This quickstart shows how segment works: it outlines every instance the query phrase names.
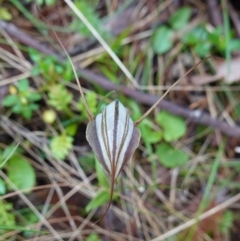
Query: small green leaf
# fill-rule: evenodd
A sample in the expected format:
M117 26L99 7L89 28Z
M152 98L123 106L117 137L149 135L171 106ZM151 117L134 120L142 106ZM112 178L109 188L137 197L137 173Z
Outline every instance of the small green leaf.
M56 72L56 73L60 74L64 71L64 67L59 65L55 65L55 68L54 68Z
M2 163L3 163L12 156L17 153L20 153L21 151L21 150L18 146L17 150L15 145L8 145L10 146L6 147L2 153L1 157L0 161L1 159L0 164L1 168L4 168L7 164L7 162L2 166L1 167Z
M11 145L7 147L6 147L3 152L2 155L1 159L4 159L2 160L9 158L12 153L13 155L13 151L15 147L16 146Z
M147 119L143 120L139 128L140 128L141 133L143 141L146 143L153 144L158 142L161 141L163 134L161 131L156 131L151 128L152 123Z
M72 100L73 99L73 95L69 92L68 91L65 86L64 86L60 84L52 86L49 90L48 97L49 95L49 104L57 109L57 110L61 111L66 109Z
M27 209L23 209L23 211L21 213L21 217L22 217L24 221L23 220L23 225L28 226L28 225L32 225L40 221L40 219L38 215L31 210ZM33 238L34 234L36 234L36 231L29 229L25 228L27 229L23 231L23 235L25 239L26 240L31 239L29 238Z
M163 134L161 131L157 131L157 132L152 131L150 136L148 138L149 143L153 143L151 144L158 143L160 141L161 141Z
M29 81L27 79L23 79L19 81L18 86L18 90L22 92L27 91L29 88Z
M10 95L6 96L3 100L2 104L4 105L2 106L8 107L12 106L19 101L19 99L17 95Z
M25 106L27 107L23 108L21 113L23 117L27 119L27 120L31 119L32 115L32 111L29 107Z
M12 183L14 183L16 187L20 190L27 189L34 187L36 179L36 175L34 170L30 163L23 157L19 156L12 156L7 163L7 172L8 176ZM9 183L8 186L9 190L14 190L14 189ZM26 191L27 194L31 191Z
M198 27L194 29L190 32L183 36L182 41L187 44L191 45L195 45L201 42L204 42L210 40L210 38L209 34L204 26L198 26ZM218 37L218 41L219 43L219 39ZM216 43L215 44L216 46Z
M95 159L95 166L98 180L101 185L107 188L109 188L109 183L106 177L106 171L105 173L102 166L96 158Z
M210 31L205 30L207 33L208 31L208 40L214 45L218 46L220 41L221 38L222 40L224 32L223 30L223 26L219 26L215 28L209 32Z
M177 116L175 116L165 111L161 111L156 117L156 121L161 125L164 131L163 134L164 139L168 142L172 141L177 140L181 137L184 136L187 130L186 124L185 123L183 119Z
M161 26L155 33L153 37L153 47L154 51L158 54L163 54L167 52L172 48L173 44L173 34L174 34L173 30L172 30L166 26Z
M131 110L131 114L132 118L136 120L140 118L142 115L141 111L138 104L134 101L130 100L128 103L129 110L130 108Z
M68 125L65 129L66 133L70 136L74 136L76 133L78 128L78 124L73 123L73 124Z
M240 40L238 39L233 39L229 41L229 47L228 45L229 51L233 52L231 51L239 51L240 49Z
M38 66L34 66L31 70L31 76L34 76L32 77L37 76L40 74L40 70Z
M71 63L68 61L67 60L64 64L64 68L65 67L62 74L62 77L64 80L69 82L70 81L74 78L74 75L72 70Z
M0 180L0 195L5 195L6 193L6 186L4 181L1 177Z
M35 49L31 48L30 47L28 51L30 56L30 57L33 62L37 63L41 61L42 55L39 53L41 52L39 52ZM33 68L37 67L39 70L39 66L36 66Z
M35 92L31 92L31 94L27 96L27 99L34 102L40 100L41 99L41 95L39 93Z
M174 168L180 166L184 164L188 161L188 154L180 150L174 149L173 147L166 143L161 143L157 148L156 152L158 157L159 157L159 162L164 166L168 168Z
M72 137L65 135L67 134L62 134L62 135L54 137L51 141L50 144L50 148L52 152L52 153L56 159L61 160L62 160L67 156L69 152L72 147L73 139Z
M20 100L12 107L12 111L17 114L21 113L22 111L23 105Z
M106 190L101 190L88 204L86 207L86 212L90 212L92 210L101 206L106 203L110 200L110 192L105 189ZM115 197L117 196L113 195L113 199L117 198Z
M8 21L12 19L12 15L7 8L3 7L1 7L0 10L0 19Z
M39 6L43 5L44 1L45 0L36 0L38 6Z
M222 233L226 233L230 230L233 225L234 220L234 216L232 212L230 211L226 211L221 219L220 224L220 229Z
M49 6L54 5L56 1L57 0L45 0L46 5Z
M170 17L169 22L173 29L178 30L179 30L185 26L188 22L190 18L191 14L191 9L188 7L183 7L177 11Z
M38 110L39 109L39 105L34 103L30 103L32 104L29 104L28 108L32 111Z
M209 42L199 42L201 43L197 43L194 47L194 49L196 52L200 57L204 57L208 56L211 52L212 44Z
M91 234L87 237L86 241L101 241L101 240L97 234Z

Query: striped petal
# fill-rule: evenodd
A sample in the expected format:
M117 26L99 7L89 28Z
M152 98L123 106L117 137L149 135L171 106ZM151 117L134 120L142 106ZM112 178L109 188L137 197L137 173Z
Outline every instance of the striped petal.
M114 180L116 179L122 169L125 165L127 161L131 158L139 144L140 138L140 134L139 130L135 127L133 122L129 116L127 109L117 100L116 100L111 103L104 109L102 113L97 115L96 119L90 122L87 127L86 134L87 139L95 154L97 158L109 174L114 175Z

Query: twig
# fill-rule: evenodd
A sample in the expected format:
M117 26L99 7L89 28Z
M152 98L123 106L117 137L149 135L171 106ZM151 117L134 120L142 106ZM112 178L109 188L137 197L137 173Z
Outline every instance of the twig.
M211 21L214 26L219 26L223 24L221 12L219 8L220 8L220 6L219 1L215 0L207 0L208 10L208 11L210 18Z
M199 110L192 110L178 105L170 102L166 100L162 100L158 106L163 109L173 114L181 116L187 119L192 122L205 125L213 128L218 129L223 133L228 136L235 137L240 137L240 126L231 126L227 123L218 119L214 119L206 113ZM85 69L81 69L77 67L81 74L83 76L91 82L99 85L106 90L110 91L113 90L118 91L132 98L140 103L145 104L150 106L154 104L160 97L147 94L143 93L139 91L122 86L119 86L111 82L104 77L94 73L92 71ZM24 33L12 24L0 21L0 26L5 26L5 30L13 37L14 37L23 43L32 47L43 53L55 55L61 62L63 59L60 55L55 53L52 49L42 45L37 41Z
M225 122L218 119L214 119L206 113L202 111L198 110L193 110L179 106L179 105L172 103L166 100L162 100L158 106L163 109L168 111L173 114L181 116L187 118L192 122L209 126L215 129L219 129L223 133L228 136L236 137L240 137L240 126L231 126ZM80 70L81 74L91 82L99 84L103 88L107 90L113 90L118 91L132 98L138 102L144 104L152 106L159 98L158 96L151 95L140 92L123 86L119 86L109 81L105 78L94 73L88 70L84 69L85 70Z
M8 22L2 21L0 19L0 28L3 28L10 36L15 38L20 42L28 46L36 49L41 52L49 55L50 54L56 54L53 50L42 45L41 43L34 39L33 38L22 31L13 24Z

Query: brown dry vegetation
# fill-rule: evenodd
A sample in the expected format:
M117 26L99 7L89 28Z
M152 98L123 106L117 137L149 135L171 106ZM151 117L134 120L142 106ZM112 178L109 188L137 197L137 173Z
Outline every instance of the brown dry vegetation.
M238 40L240 36L240 7L238 1L213 0L201 1L163 0L140 1L110 0L88 1L93 11L98 16L102 29L94 29L104 38L115 55L119 57L120 62L112 58L111 53L90 33L84 34L80 31L87 31L79 18L75 16L66 1L60 0L49 6L45 5L38 6L36 1L0 1L0 8L11 15L11 19L0 20L0 96L1 102L12 92L16 91L16 86L21 79L28 78L30 84L29 91L33 90L41 95L41 99L37 102L39 106L28 119L1 104L0 129L0 146L3 151L10 145L22 147L21 156L31 164L36 174L36 182L30 192L23 192L10 183L11 188L0 196L0 208L9 203L13 205L7 213L13 213L15 221L9 226L0 219L0 240L85 240L92 241L103 240L156 241L160 240L189 241L233 241L240 240L240 194L239 190L240 144L240 111L239 107L240 47L228 52L228 40L223 50L215 44L209 50L210 58L206 59L199 55L194 45L188 45L182 41L183 37L199 26L205 26L212 31L222 25L225 32L218 38L219 43L231 33L231 38ZM104 100L108 103L115 98L120 99L136 120L139 116L134 112L139 110L144 114L171 86L191 68L196 67L176 85L147 119L152 131L149 135L162 129L156 119L159 111L164 110L183 119L188 128L182 137L168 144L179 150L183 150L190 158L182 165L169 167L162 163L157 151L160 142L149 142L144 135L131 163L125 167L115 187L116 196L106 217L98 223L94 224L105 210L107 203L89 212L85 210L88 203L104 188L96 173L92 151L85 138L87 119L86 111L78 107L79 91L73 74L70 81L65 81L63 76L56 71L46 68L33 75L33 69L48 62L53 65L50 58L54 56L56 62L67 66L66 57L49 23L72 58L85 93L92 93L99 103L109 91L116 91ZM185 6L191 9L190 19L182 29L173 32L173 44L169 50L162 54L157 54L153 47L153 36L158 28L169 25L169 19L178 10ZM52 138L68 132L66 125L69 121L74 123L76 129L71 136L73 144L64 157L59 159L53 155L50 144ZM67 91L66 97L73 96L66 108L59 109L50 102L50 95L59 95L56 87L60 82ZM52 123L47 123L43 116L47 109L56 114ZM0 170L0 176L4 183L11 182L6 167ZM41 58L35 62L30 56L33 49ZM228 29L224 15L231 21ZM27 177L19 173L23 181ZM202 59L202 64L194 66ZM230 64L230 72L226 70ZM90 14L87 18L91 21Z

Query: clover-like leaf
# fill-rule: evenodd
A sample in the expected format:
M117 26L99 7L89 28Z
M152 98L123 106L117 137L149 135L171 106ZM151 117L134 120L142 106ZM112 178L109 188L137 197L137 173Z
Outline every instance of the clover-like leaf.
M50 147L51 151L55 158L59 160L63 160L68 154L71 148L72 148L73 138L69 136L65 135L67 134L62 134L62 135L54 137L51 141L50 143Z
M174 34L173 30L164 25L157 30L153 36L153 42L152 40L153 46L154 51L158 54L163 54L167 52L172 48L173 44L173 34Z
M170 17L169 22L173 29L179 30L185 26L188 22L190 18L191 14L191 9L188 7L184 7L182 8L181 8L177 11Z
M184 164L188 161L188 154L180 150L174 148L170 145L166 143L161 143L157 148L156 152L158 157L159 157L159 162L164 166L168 168L174 168L180 166Z
M163 132L163 138L168 142L172 141L177 140L181 137L184 136L187 130L186 124L185 123L183 119L177 116L171 114L165 111L161 111L156 117L156 121L161 125L164 131Z
M31 101L35 102L36 101L40 100L42 98L40 94L36 92L30 92L30 93L27 97L28 100Z
M162 140L162 138L163 134L161 130L157 131L156 131L151 128L152 122L147 119L144 119L139 127L143 141L146 143L152 144L157 143Z
M7 95L3 100L2 104L4 105L2 106L8 107L12 106L18 102L19 101L19 97L16 95Z
M29 88L29 81L27 79L23 79L19 81L18 86L18 90L21 92L27 91Z
M6 167L8 177L11 181L19 190L28 189L34 187L36 179L36 175L34 170L30 163L23 157L16 155L15 155L8 160ZM9 183L8 185L8 189L10 190L14 190L14 189ZM30 190L25 192L27 193L31 191Z
M32 115L32 110L26 106L25 105L22 109L22 113L21 111L22 116L29 120L31 119Z

